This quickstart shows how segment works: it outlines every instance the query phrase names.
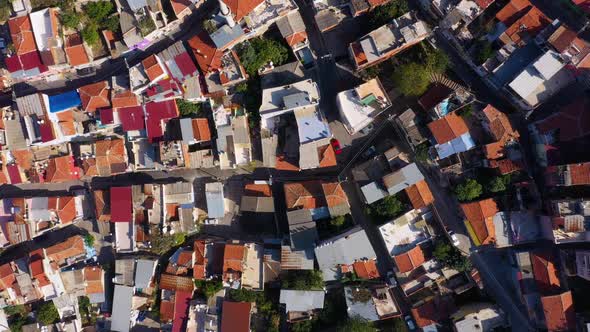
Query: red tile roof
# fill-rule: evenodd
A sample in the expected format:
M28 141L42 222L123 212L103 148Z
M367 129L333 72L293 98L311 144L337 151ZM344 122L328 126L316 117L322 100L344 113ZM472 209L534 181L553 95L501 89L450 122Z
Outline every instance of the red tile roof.
M226 0L224 1L229 8L231 12L234 16L235 21L238 22L245 16L249 14L258 6L264 2L263 0Z
M250 317L252 306L251 302L234 302L224 301L222 307L222 311L221 332L250 332Z
M491 198L484 200L461 204L461 207L465 215L480 243L483 245L491 243L495 241L495 230L493 222L493 216L499 211L495 201Z
M111 187L110 192L111 222L128 222L132 221L132 187Z
M153 83L159 78L163 75L165 75L165 73L156 56L152 54L146 58L142 61L142 64L147 75L150 81Z
M128 90L120 92L114 93L113 92L111 101L112 103L112 107L115 108L138 106L140 105L138 99L137 95L136 95L132 92Z
M58 198L58 207L57 214L59 218L59 222L63 225L72 223L77 215L76 206L76 202L75 197L71 196L62 196Z
M319 160L320 160L319 166L320 168L327 167L332 167L337 165L336 153L332 145L330 144L326 144L326 145L318 147Z
M332 207L344 204L348 204L348 200L346 194L339 183L335 182L334 183L318 181L303 181L305 182L290 183L284 184L285 196L288 209L295 209L299 208L308 209L313 209L323 207Z
M560 289L560 282L555 264L553 255L548 251L539 251L530 254L532 264L534 277L538 288L541 293L549 293Z
M244 196L261 197L272 197L272 190L269 184L259 184L249 183L251 184L246 184L246 185L244 189Z
M508 27L526 12L533 5L527 0L512 0L507 4L496 14L496 18L503 23Z
M110 214L110 190L93 190L95 206L95 213L98 221L105 222L110 222L111 217Z
M31 22L28 15L17 17L8 20L8 25L15 50L17 55L22 55L27 53L32 52L37 50L33 32Z
M288 45L292 47L295 46L300 43L305 41L307 39L307 35L306 31L301 31L303 32L298 32L286 37L285 38Z
M234 272L243 272L243 262L245 258L245 246L240 244L226 244L224 248L223 263L223 274L230 274Z
M63 182L67 181L76 180L80 178L80 171L75 165L73 157L69 155L64 156L47 159L48 166L45 170L44 181L49 182Z
M590 185L590 161L585 163L575 164L569 164L569 169L571 181L571 185Z
M190 0L171 0L171 2L172 8L177 18L181 18L187 15L188 15L188 13L186 14L182 13L193 4Z
M493 3L496 1L494 0L475 0L475 1L480 8L484 10L488 7Z
M424 253L422 249L418 244L415 247L404 253L393 257L399 272L404 273L412 271L423 264L426 260Z
M527 37L535 37L540 31L551 23L550 19L536 7L532 7L528 12L509 26L500 38L505 43L511 42L518 44ZM503 37L507 37L507 39Z
M353 263L353 268L357 276L362 279L375 279L381 277L377 269L376 262L375 260L366 260L364 261L357 261Z
M188 44L196 59L199 67L204 74L219 70L222 66L221 58L223 54L223 51L216 48L213 42L206 32L202 32L188 40Z
M172 328L172 332L179 332L188 330L186 326L188 318L188 310L192 296L192 291L190 292L177 291L175 294L174 309L174 315Z
M178 109L175 100L166 100L159 102L150 102L145 105L146 113L146 123L147 135L150 141L157 141L161 139L164 133L164 125L163 123L172 118L175 118L179 116Z
M558 331L574 331L576 328L576 318L571 291L568 291L561 294L541 297L541 301L545 317L547 328L549 332Z
M85 288L86 294L100 294L104 293L104 288L103 277L104 279L103 271L100 267L90 266L86 266L83 271L86 286Z
M493 168L498 168L499 172L503 175L512 173L516 171L519 171L524 169L524 165L522 161L518 160L514 161L506 158L502 159L496 160L491 160L490 163L490 167Z
M7 264L0 265L0 290L4 290L11 287L16 281L16 277L10 263L5 263Z
M170 301L162 301L160 304L160 320L163 322L167 322L173 320L174 316L174 302Z
M194 249L193 276L195 279L204 280L206 271L207 259L205 256L205 252L206 244L204 240L198 240L194 242Z
M424 110L428 111L436 106L445 99L449 97L453 91L453 90L445 85L438 83L433 83L429 88L419 99L418 102Z
M84 111L89 112L93 112L101 108L106 108L111 106L110 97L110 90L107 82L104 81L99 82L83 86L78 89L82 103L82 107Z
M112 124L114 120L113 113L113 109L111 108L107 108L105 109L101 109L99 115L100 113L100 120L101 124L105 125L108 124Z
M562 53L568 50L568 49L577 38L577 33L564 25L560 25L557 29L547 40L559 53Z
M86 252L84 244L84 240L81 236L77 235L69 238L62 242L52 246L46 248L45 251L46 256L50 261L55 262L59 264L67 259L79 256L85 254Z
M436 140L437 144L443 144L461 136L469 131L467 126L463 118L459 116L454 113L451 113L440 119L434 121L428 124L429 128Z
M590 98L578 98L578 99L562 108L556 113L537 123L536 125L541 133L547 133L556 130L560 141L568 141L585 136L590 135Z
M504 144L508 141L512 139L516 139L520 137L520 134L512 126L508 117L505 113L501 112L490 104L488 104L483 111L489 125L489 129L494 139Z
M421 180L415 184L406 188L405 191L414 209L419 209L428 206L434 202L434 198L430 190L428 185L425 180Z
M64 49L68 59L69 64L72 66L76 66L88 63L89 62L89 58L85 48L83 44L82 39L79 33L75 33L64 37Z
M145 128L145 118L143 108L142 106L134 106L132 107L126 107L117 109L117 112L122 125L123 131L141 130Z
M162 289L178 291L183 292L192 292L194 288L194 284L192 278L184 276L173 275L167 274L161 274L159 286Z
M211 134L208 121L207 118L194 118L196 119L192 119L192 123L193 133L195 140L200 141L210 141L211 139Z
M438 323L447 318L456 311L455 304L452 297L437 297L426 301L422 303L422 304L411 309L411 311L418 327L422 328L434 323Z

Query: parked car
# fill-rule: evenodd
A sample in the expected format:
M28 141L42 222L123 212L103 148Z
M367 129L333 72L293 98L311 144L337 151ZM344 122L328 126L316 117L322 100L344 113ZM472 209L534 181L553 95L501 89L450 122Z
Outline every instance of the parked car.
M332 146L336 154L338 155L342 153L342 149L340 144L338 140L334 138L332 139L331 139L330 143Z
M372 146L367 149L367 150L363 152L362 157L366 159L373 157L376 153L376 147L374 146Z
M393 272L391 271L390 270L387 274L386 278L388 283L391 287L397 287L398 284L395 276Z
M413 319L410 315L408 315L404 317L404 319L410 331L416 330L416 326Z
M455 247L459 247L460 243L459 239L458 238L457 234L454 233L454 231L449 231L448 234L450 236L452 243Z

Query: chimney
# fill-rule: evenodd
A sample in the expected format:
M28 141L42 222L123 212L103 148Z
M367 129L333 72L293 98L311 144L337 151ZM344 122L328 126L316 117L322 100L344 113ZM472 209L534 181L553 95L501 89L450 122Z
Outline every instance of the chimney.
M218 0L220 8L220 14L225 20L227 24L231 29L235 26L235 22L233 18L232 14L229 8L223 1L224 0Z

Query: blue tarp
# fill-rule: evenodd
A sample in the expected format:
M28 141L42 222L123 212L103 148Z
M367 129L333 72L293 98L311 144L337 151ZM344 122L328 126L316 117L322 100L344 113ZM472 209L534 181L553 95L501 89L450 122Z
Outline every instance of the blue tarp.
M57 95L49 96L49 105L51 113L55 113L72 108L81 106L81 100L77 91L74 90Z

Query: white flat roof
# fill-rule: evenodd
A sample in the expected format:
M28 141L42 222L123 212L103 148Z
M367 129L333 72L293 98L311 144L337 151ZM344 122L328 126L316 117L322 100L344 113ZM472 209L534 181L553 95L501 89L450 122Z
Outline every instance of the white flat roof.
M115 247L117 251L134 251L134 236L133 227L132 223L128 222L115 222Z
M262 102L260 108L260 113L266 113L274 111L286 111L283 108L284 98L288 96L295 95L299 93L306 93L310 100L309 99L310 104L315 104L319 103L319 91L316 83L311 78L288 85L271 88L263 90L262 97Z
M53 32L51 21L50 12L50 7L42 10L34 12L29 15L31 22L35 39L37 46L40 51L50 49L48 42L50 38L54 37Z
M413 224L421 215L415 210L413 210L400 217L379 227L379 230L387 248L390 254L394 256L395 255L402 254L427 238L423 231L413 226Z
M558 54L552 51L548 51L533 63L525 68L509 85L519 96L525 99L535 91L539 86L552 77L566 65L561 62Z

